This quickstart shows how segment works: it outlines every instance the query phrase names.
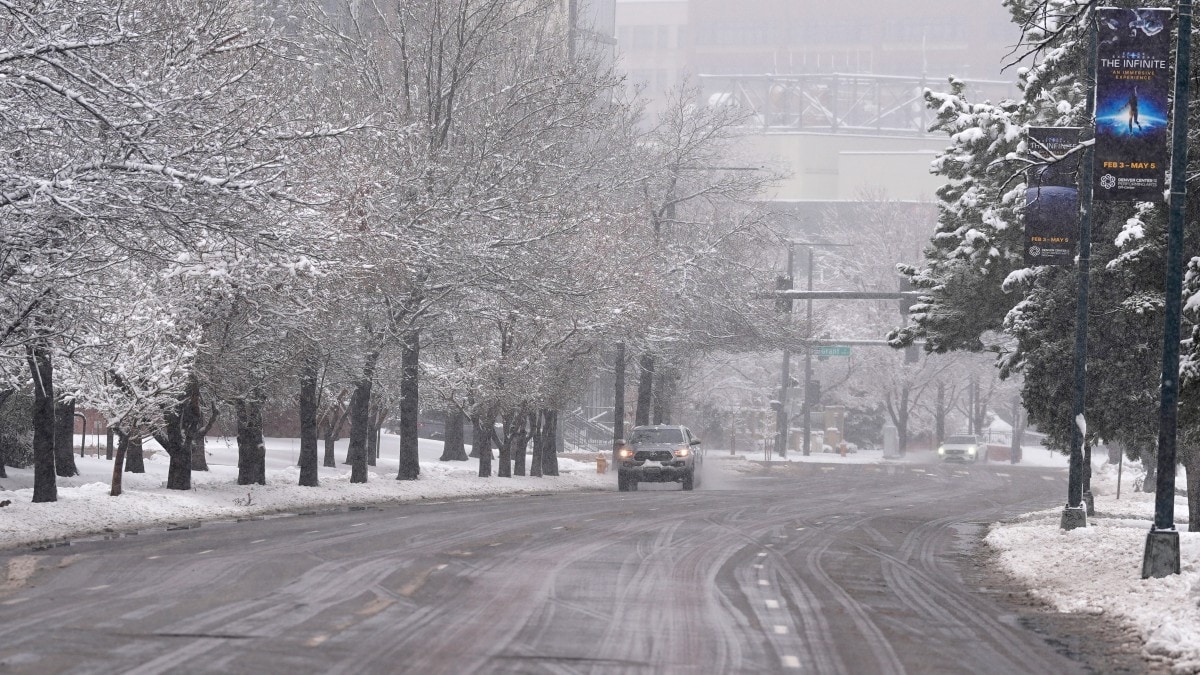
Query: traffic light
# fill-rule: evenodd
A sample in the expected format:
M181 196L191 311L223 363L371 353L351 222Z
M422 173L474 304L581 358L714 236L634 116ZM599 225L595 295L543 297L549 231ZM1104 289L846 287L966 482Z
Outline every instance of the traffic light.
M781 275L776 278L775 286L777 290L791 290L793 287L793 279L789 276L785 276ZM788 313L792 312L792 298L776 298L776 310L781 313Z

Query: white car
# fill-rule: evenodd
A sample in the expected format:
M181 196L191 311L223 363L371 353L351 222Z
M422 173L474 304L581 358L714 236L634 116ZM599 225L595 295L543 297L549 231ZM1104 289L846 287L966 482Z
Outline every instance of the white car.
M945 461L977 462L981 456L986 456L986 445L981 439L971 435L954 435L946 438L937 450L939 458Z

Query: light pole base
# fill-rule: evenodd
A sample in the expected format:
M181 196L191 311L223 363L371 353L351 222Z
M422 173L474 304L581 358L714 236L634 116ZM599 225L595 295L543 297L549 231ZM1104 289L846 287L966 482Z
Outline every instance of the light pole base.
M1090 516L1094 516L1095 514L1094 498L1092 492L1089 490L1082 493L1082 499L1086 509L1086 515Z
M1086 509L1082 504L1075 507L1068 505L1065 507L1061 517L1060 527L1064 530L1071 530L1084 527L1087 527L1087 516Z
M1152 528L1147 536L1143 561L1142 574L1143 579L1151 577L1159 578L1180 573L1180 556L1179 535L1176 530L1161 530Z

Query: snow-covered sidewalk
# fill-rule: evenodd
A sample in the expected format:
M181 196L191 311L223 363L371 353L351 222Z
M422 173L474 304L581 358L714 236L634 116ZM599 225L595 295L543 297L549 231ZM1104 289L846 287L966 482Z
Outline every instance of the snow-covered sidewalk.
M1181 575L1160 579L1141 579L1141 568L1146 536L1153 520L1154 495L1134 490L1134 481L1144 478L1139 467L1125 466L1119 501L1116 497L1117 466L1096 463L1092 480L1096 514L1088 518L1088 527L1066 532L1059 528L1062 507L1028 514L1013 523L992 526L986 542L998 552L1002 566L1028 587L1038 597L1060 611L1109 615L1133 627L1143 638L1145 656L1170 663L1177 672L1194 673L1200 671L1200 533L1187 533L1187 499L1177 496L1175 508L1176 526L1180 533ZM1183 474L1180 468L1177 485L1183 487Z
M207 445L210 472L193 472L192 491L166 490L167 456L159 451L145 462L146 474L123 474L123 495L109 497L112 463L100 456L75 457L80 476L58 479L58 502L32 504L32 470L7 468L9 478L0 480L0 502L11 502L0 509L0 549L112 531L121 532L158 526L240 518L273 513L430 499L446 499L529 493L545 493L588 490L615 490L615 476L596 474L595 464L559 457L560 477L479 478L477 459L461 462L439 462L442 442L420 440L421 475L418 481L397 481L398 436L384 435L379 465L370 468L368 483L350 484L348 466L342 464L347 440L337 443L338 468L320 468L320 487L298 487L298 442L294 439L267 439L267 485L237 486L237 450L233 439L209 438Z

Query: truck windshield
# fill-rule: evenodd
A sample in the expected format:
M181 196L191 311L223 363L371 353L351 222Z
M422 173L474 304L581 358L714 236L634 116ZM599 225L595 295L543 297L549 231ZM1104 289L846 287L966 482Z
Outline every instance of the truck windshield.
M977 444L977 438L972 436L951 436L944 442L954 444Z
M683 439L682 430L678 428L662 428L660 429L638 429L634 430L630 441L632 445L682 443Z

